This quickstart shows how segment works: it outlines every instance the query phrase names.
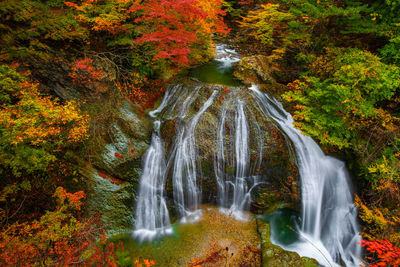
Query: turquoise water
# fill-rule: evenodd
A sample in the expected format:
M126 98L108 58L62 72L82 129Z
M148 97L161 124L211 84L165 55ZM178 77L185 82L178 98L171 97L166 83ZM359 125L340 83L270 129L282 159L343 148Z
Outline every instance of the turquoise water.
M300 222L299 216L296 212L292 210L287 208L278 209L270 213L265 215L262 219L270 224L271 235L271 239L280 244L284 245L288 245L293 243L299 239L299 234L296 232L297 226Z
M206 83L213 83L220 84L232 87L236 87L242 85L239 81L233 78L233 66L229 67L224 67L222 63L214 60L210 62L196 68L190 70L189 75L190 76L199 80Z

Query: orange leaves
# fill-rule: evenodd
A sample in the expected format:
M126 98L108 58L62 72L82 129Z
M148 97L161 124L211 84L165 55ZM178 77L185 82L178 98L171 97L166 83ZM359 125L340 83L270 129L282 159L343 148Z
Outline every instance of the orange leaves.
M101 228L97 217L93 219L81 218L75 215L77 210L83 205L82 200L86 194L82 191L71 193L67 192L64 188L58 187L54 195L58 204L54 211L48 211L38 220L28 223L15 223L5 228L0 230L0 266L68 266L72 265L87 266L120 266L119 263L124 262L126 266L138 266L149 267L155 265L155 261L144 259L134 261L129 258L122 243L107 242L107 238L104 229Z
M150 267L155 265L155 261L153 260L151 260L143 259L143 263L138 259L137 258L134 262L134 266L137 267Z
M86 197L86 195L83 191L79 191L75 193L69 193L62 187L58 187L54 195L57 199L58 205L61 206L67 203L64 201L67 201L69 205L72 209L79 210L80 210L83 203L80 201Z
M155 101L160 97L161 97L165 90L164 84L169 81L164 81L156 80L150 81L145 77L142 76L138 73L134 72L129 75L125 78L124 82L118 82L115 84L119 91L127 98L134 103L139 104L143 112L147 109L153 107ZM134 150L131 150L130 154L133 154Z
M124 82L116 82L115 84L118 90L125 96L132 100L139 101L146 97L145 91L144 93L143 91L143 87L145 87L148 83L148 82L147 78L142 76L139 73L135 72L131 73L126 77Z
M99 17L97 17L94 21L95 25L91 28L95 31L105 31L115 34L119 32L123 31L123 26L121 25L121 21L120 21L116 19L106 19Z
M139 0L128 0L106 1L88 0L79 1L79 4L68 2L64 2L65 5L74 9L77 11L77 15L75 17L77 20L88 28L95 32L105 32L113 34L118 34L123 33L128 31L124 26L130 18L128 13L126 12L129 7L132 6L138 5Z
M81 254L86 250L93 246L95 241L93 237L100 230L97 220L88 220L80 221L73 216L75 210L79 210L82 205L81 201L85 196L84 192L80 191L73 194L67 192L62 187L58 187L54 195L57 199L58 204L55 211L48 211L37 222L36 220L30 223L14 223L7 228L0 232L0 265L15 266L26 266L41 265L64 266L68 265L74 262L81 261Z
M391 215L391 211L387 209L383 208L380 209L376 207L368 208L356 194L355 196L354 204L360 209L359 216L364 222L368 224L368 228L366 228L367 231L362 233L363 236L371 240L376 239L388 239L392 242L398 244L400 241L400 235L398 231L398 226L400 226L400 220L398 217Z
M20 101L14 105L6 107L0 111L0 127L3 127L6 134L7 134L12 145L17 145L21 143L26 143L34 146L38 146L50 142L56 145L55 147L65 146L71 143L76 143L80 142L88 137L88 117L80 112L75 101L68 102L64 105L59 104L48 97L40 96L36 84L25 82L21 84L22 90L19 92L20 96Z
M79 6L76 4L72 2L67 1L63 3L65 4L65 5L69 7L71 7L75 9L79 10Z

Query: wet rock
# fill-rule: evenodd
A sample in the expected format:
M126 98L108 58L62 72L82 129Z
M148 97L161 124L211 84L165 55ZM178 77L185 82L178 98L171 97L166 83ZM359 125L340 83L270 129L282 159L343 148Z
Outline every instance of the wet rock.
M125 181L137 182L139 173L141 166L141 158L148 147L151 136L152 126L149 120L142 116L143 117L138 116L138 111L135 112L134 106L126 100L119 109L118 117L108 127L108 134L102 139L98 145L101 147L97 155L93 155L93 165L113 176Z
M270 228L268 224L264 222L257 218L258 231L261 238L262 264L262 266L268 267L273 266L292 267L296 266L301 267L315 267L319 266L315 260L308 258L304 257L300 257L296 252L287 251L271 243L270 238Z
M277 64L272 61L271 59L266 56L262 55L255 55L242 58L240 62L235 65L235 69L234 76L242 81L247 84L256 83L276 84L276 77L278 74L279 69Z
M224 127L223 140L225 163L223 168L226 178L234 176L237 170L236 160L233 156L235 152L235 140L237 105L238 98L245 103L245 114L249 132L248 140L250 169L253 174L264 181L253 192L253 203L257 203L258 211L270 209L273 204L286 202L289 207L297 208L299 202L297 197L298 185L297 181L299 177L291 142L284 135L273 120L264 116L249 94L247 87L229 87L212 84L206 84L187 79L179 81L176 86L181 86L180 93L175 93L176 97L160 116L162 120L161 132L165 145L166 157L174 161L173 156L176 139L183 127L188 126L191 120L210 96L214 90L219 91L213 102L199 118L194 131L196 154L196 169L198 176L199 187L202 191L202 203L217 203L218 186L214 166L216 154L220 149L218 145L218 130L223 110L226 117ZM172 166L168 173L166 184L168 198L173 199ZM187 98L193 92L197 92L192 94L193 104ZM184 113L180 112L183 106L188 107ZM266 195L273 197L273 199L266 197ZM189 134L186 129L184 134Z

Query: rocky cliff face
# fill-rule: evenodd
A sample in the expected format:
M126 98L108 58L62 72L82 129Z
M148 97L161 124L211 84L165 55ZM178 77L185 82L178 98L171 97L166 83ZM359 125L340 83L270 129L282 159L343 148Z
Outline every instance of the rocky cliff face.
M68 75L69 67L56 62L43 66L38 66L32 74L34 78L40 82L42 90L50 92L63 100L75 100L82 103L81 108L90 115L90 137L80 149L84 150L85 158L80 160L79 172L81 176L77 187L71 188L71 190L84 190L87 194L87 212L91 215L97 214L101 216L101 221L104 227L110 231L117 232L133 229L133 209L135 202L137 185L141 170L141 157L149 145L152 128L149 118L138 106L123 98L121 94L111 84L102 84L102 89L100 93L94 88L86 88L81 84L75 84Z
M150 137L152 128L148 118L141 113L130 101L123 101L117 108L115 120L108 125L102 126L108 131L106 135L92 139L93 144L87 144L90 146L97 146L89 157L91 164L82 170L81 173L84 177L88 196L87 201L89 212L92 214L96 213L101 215L101 220L104 226L114 232L129 230L133 229L133 210L135 203L137 186L141 171L141 157L149 145Z
M87 157L83 160L80 171L83 188L87 194L87 205L89 214L99 214L104 227L113 232L119 232L133 229L136 193L141 172L141 159L149 144L153 128L151 118L137 106L125 99L113 87L98 93L75 86L68 78L62 78L60 73L67 71L61 66L49 66L49 71L54 74L45 85L53 89L54 93L63 99L76 99L83 103L83 107L91 116L91 138L85 144L85 150ZM246 102L250 102L246 87L230 88L220 85L201 83L188 78L174 80L173 84L185 87L188 94L194 90L199 90L196 99L186 112L187 118L192 118L196 113L212 91L219 90L219 95L214 104L202 114L196 127L195 135L201 176L203 202L216 203L217 189L213 164L214 152L218 151L216 131L220 119L222 104L231 98L231 104L223 106L228 117L234 115L236 107L234 99L240 97ZM259 207L264 205L271 206L271 203L265 203L265 199L272 200L265 197L267 188L282 188L283 183L289 191L287 196L278 197L278 200L290 202L295 206L295 199L289 195L296 192L296 179L298 175L296 165L291 154L290 145L271 120L265 119L260 115L255 107L248 105L250 140L254 140L249 144L252 156L251 160L255 160L258 148L259 132L263 133L262 147L265 152L262 159L263 163L258 172L268 176L268 186L262 188L254 195L263 201L256 203ZM269 59L263 56L245 57L236 67L235 75L246 83L257 81L271 88L280 86L275 82L275 75L276 71ZM164 138L167 152L173 147L177 123L182 123L173 115L163 117L164 122L161 131ZM167 193L172 201L172 191L171 180L167 180ZM225 169L226 173L234 172L235 166L227 165ZM224 142L231 143L229 135ZM228 128L234 129L234 125L227 125ZM272 202L278 202L275 197Z

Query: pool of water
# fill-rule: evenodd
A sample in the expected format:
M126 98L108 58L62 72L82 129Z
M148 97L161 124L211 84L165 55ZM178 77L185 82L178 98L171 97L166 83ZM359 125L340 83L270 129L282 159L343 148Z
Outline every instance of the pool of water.
M300 222L300 218L298 214L294 211L287 208L279 209L274 211L263 216L263 221L270 223L270 231L271 241L276 244L289 245L294 243L299 240L299 235L296 230L297 226Z
M240 81L233 79L233 65L227 65L220 61L212 60L212 61L196 68L190 70L189 75L190 76L200 81L208 83L213 83L220 84L232 87L236 87L242 85Z
M139 259L155 260L157 266L255 266L260 266L261 257L258 248L260 242L255 221L251 219L247 222L238 221L234 218L226 215L219 212L218 208L208 205L202 205L202 215L200 220L194 223L178 224L173 225L173 234L161 238L150 242L144 242L140 243L129 234L114 237L112 241L116 242L121 241L124 245L125 250L129 252L129 256L134 260Z

